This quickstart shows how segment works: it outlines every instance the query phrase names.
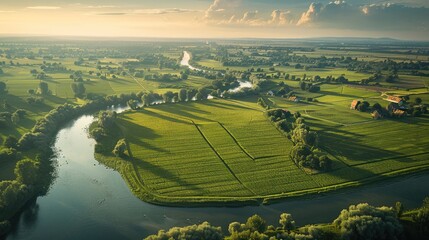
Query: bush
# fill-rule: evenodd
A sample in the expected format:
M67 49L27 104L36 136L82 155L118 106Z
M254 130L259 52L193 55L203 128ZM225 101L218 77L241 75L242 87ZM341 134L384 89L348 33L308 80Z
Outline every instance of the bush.
M7 148L9 149L4 149L0 150L0 160L3 161L12 161L16 160L18 156L18 152L13 148Z
M119 139L117 143L112 152L113 152L114 155L118 157L124 157L126 152L127 148L126 140L124 139Z
M362 203L357 205L352 205L347 209L342 210L338 218L333 221L334 225L339 228L344 239L381 240L385 239L388 240L394 240L400 238L402 231L402 226L397 218L395 209L388 207L382 207L376 208L366 203Z
M16 180L21 183L28 185L32 185L37 181L38 177L39 163L35 161L28 159L23 159L25 160L20 160L16 165L14 172L16 176Z
M15 148L17 147L18 139L16 137L12 136L7 136L3 144L6 148Z
M223 239L222 231L220 227L211 226L208 222L204 222L198 225L193 225L180 228L176 227L170 229L166 232L162 230L159 231L157 235L152 235L147 237L146 240L154 240L177 239L202 239L219 240Z

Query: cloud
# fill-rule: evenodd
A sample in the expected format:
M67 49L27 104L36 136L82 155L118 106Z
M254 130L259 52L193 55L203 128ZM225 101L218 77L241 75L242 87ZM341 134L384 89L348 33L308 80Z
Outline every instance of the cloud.
M269 21L271 24L280 25L285 25L292 24L294 18L291 12L292 11L286 11L280 10L276 9L278 10L273 10L270 16L271 16L271 20Z
M211 22L227 22L231 20L236 20L236 13L233 11L235 10L241 6L241 0L214 0L213 2L208 8L205 12L204 17L205 20Z
M121 12L107 12L105 13L97 13L96 15L112 16L127 15L127 13Z
M258 10L250 10L245 8L249 6L240 0L214 0L204 13L204 21L209 24L220 25L254 26L277 25L286 25L290 24L293 18L291 11L285 10L281 10L277 9L272 11L271 15L266 13L262 13Z
M0 13L15 13L16 11L2 10L0 10Z
M323 4L319 3L312 3L307 11L303 13L297 24L297 25L301 25L309 23L313 21L318 17L320 13L322 8L323 8Z
M54 6L31 6L27 7L27 9L42 10L56 10L61 8L62 7Z
M105 8L115 8L118 6L112 5L94 5L96 6L91 5L90 6L86 6L86 8L98 9Z
M126 10L119 12L91 12L86 14L91 15L111 16L128 15L137 15L141 14L154 15L173 14L186 13L193 12L197 12L198 10L187 9L175 8L161 8L159 9L144 9Z
M361 30L378 30L382 31L389 30L419 30L428 31L429 21L429 8L421 7L414 7L397 4L376 4L360 6L351 5L343 1L335 1L325 5L318 3L312 3L309 7L307 11L303 13L297 23L298 26L310 26L332 28L337 28Z
M198 10L189 9L177 8L165 8L161 9L144 9L134 10L134 13L139 14L165 14L178 13L182 13L197 12Z

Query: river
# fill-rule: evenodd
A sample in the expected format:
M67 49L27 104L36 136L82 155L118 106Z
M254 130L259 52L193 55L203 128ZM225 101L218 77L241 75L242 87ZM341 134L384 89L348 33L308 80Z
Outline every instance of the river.
M181 59L180 65L183 66L187 66L189 69L194 70L201 71L201 69L196 68L190 65L189 62L191 58L190 52L189 54L187 51L184 51L183 54L182 61Z
M53 148L57 154L56 159L58 163L57 172L58 176L46 196L40 197L33 203L25 209L15 223L13 231L5 238L9 240L25 239L140 239L161 229L198 223L206 220L215 225L222 226L226 231L228 222L237 221L243 221L252 214L258 213L272 224L277 224L281 212L291 212L299 225L321 222L330 222L338 215L341 210L351 204L366 202L376 205L393 205L396 201L400 201L410 208L419 206L422 200L429 192L426 184L429 180L429 173L400 178L390 181L344 191L306 198L291 199L275 204L267 206L251 206L235 208L204 207L194 208L166 207L149 204L137 199L130 191L118 173L98 163L94 158L94 140L88 137L87 130L94 117L85 115L71 122L58 133Z

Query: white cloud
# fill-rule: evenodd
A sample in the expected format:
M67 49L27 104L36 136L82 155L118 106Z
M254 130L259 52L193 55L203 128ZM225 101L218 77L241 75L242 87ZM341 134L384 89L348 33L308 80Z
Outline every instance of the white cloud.
M234 11L241 6L241 0L214 0L213 2L208 8L205 12L204 18L208 21L215 22L228 22L232 18L236 19L235 18L236 13Z
M313 21L319 14L323 6L321 3L312 3L307 11L303 13L297 24L297 25L301 25L309 23Z
M158 9L138 9L130 10L132 9L115 12L90 12L86 14L89 15L106 15L110 16L129 15L135 15L140 14L153 15L174 14L185 13L194 12L198 12L198 10L189 9L175 8L160 8Z
M414 30L418 29L424 31L428 31L429 21L429 8L421 7L412 7L403 5L387 3L388 4L376 4L361 6L351 5L343 1L335 1L325 5L312 3L306 12L303 13L297 24L300 26L311 26L335 28L355 29L362 30Z
M198 10L189 9L175 8L162 8L158 9L142 9L134 10L133 13L142 14L161 14L178 13L182 13L197 12Z
M27 7L27 9L42 10L56 10L61 8L62 7L54 6L31 6Z
M100 9L105 8L117 8L117 6L113 5L90 5L91 6L86 6L86 8Z
M281 25L285 25L292 24L294 18L291 11L286 11L280 10L276 9L278 10L273 10L270 16L271 16L270 24Z

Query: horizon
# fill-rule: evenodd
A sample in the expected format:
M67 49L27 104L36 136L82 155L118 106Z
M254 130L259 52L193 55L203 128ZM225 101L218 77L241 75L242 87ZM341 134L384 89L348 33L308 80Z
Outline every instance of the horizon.
M123 1L115 0L102 1L96 0L67 1L63 0L26 0L20 1L4 0L0 5L0 36L86 37L113 38L139 38L222 39L298 39L321 38L390 38L407 41L429 41L429 3L422 0L366 0L332 1L328 0L310 1L287 0L277 1L271 0L267 1L255 0L250 1L236 0L195 0L175 1L169 0L160 2L128 0Z

